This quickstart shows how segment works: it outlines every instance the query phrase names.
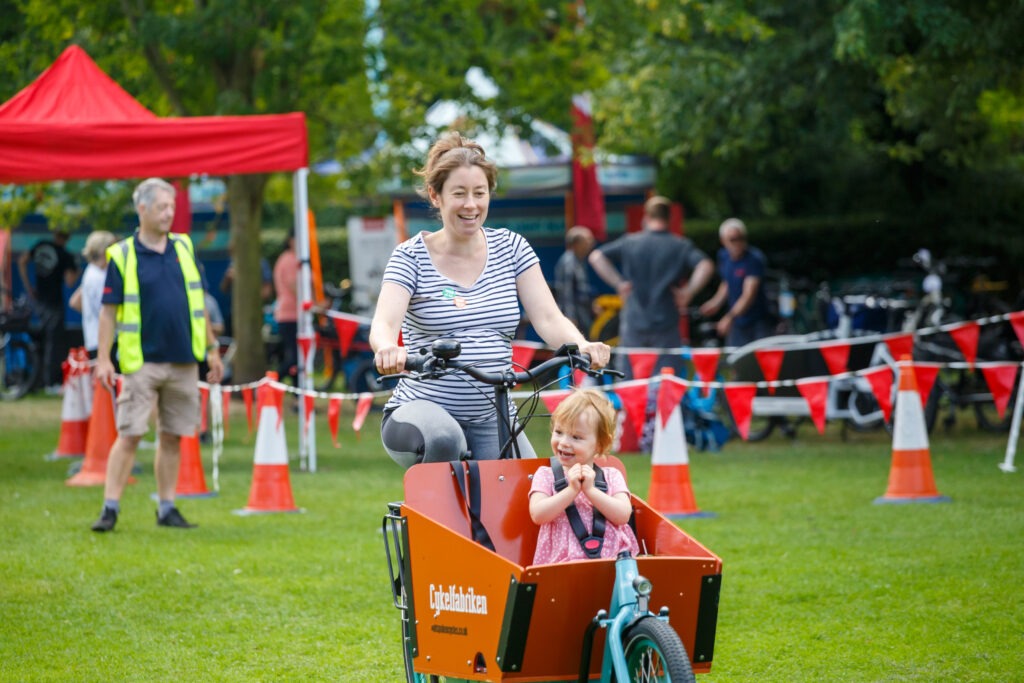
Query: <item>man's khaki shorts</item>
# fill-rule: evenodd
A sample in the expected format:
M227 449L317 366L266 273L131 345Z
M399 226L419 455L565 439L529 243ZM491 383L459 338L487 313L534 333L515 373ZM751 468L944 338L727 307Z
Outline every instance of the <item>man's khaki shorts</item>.
M198 385L198 364L145 363L137 372L124 376L122 388L117 400L116 420L118 432L130 436L142 436L148 432L150 415L155 402L158 409L158 419L159 431L182 436L193 436L200 426L200 401Z

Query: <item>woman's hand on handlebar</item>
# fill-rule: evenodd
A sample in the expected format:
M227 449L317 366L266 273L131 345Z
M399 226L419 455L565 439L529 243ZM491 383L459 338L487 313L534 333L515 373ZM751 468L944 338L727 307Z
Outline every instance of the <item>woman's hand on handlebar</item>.
M593 370L600 370L607 366L610 360L611 353L608 345L602 342L593 342L589 341L579 346L579 353L589 356L590 362L590 368Z
M376 368L379 373L383 375L388 375L401 373L405 369L407 356L406 348L398 345L388 345L377 350L374 359Z

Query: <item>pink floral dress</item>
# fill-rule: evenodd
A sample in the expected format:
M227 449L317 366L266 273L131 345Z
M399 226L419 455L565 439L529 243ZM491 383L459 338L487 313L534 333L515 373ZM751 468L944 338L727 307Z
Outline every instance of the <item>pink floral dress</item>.
M553 520L540 526L533 564L547 564L588 559L565 514L561 514ZM613 558L623 550L628 550L635 556L639 551L638 542L629 524L617 525L606 522L601 558ZM536 491L549 495L554 495L554 479L552 469L548 466L542 466L536 472L533 478L530 494ZM629 492L620 470L613 467L603 467L603 471L608 487L608 496L622 492ZM586 495L580 491L574 503L586 528L591 531L593 523L593 505Z

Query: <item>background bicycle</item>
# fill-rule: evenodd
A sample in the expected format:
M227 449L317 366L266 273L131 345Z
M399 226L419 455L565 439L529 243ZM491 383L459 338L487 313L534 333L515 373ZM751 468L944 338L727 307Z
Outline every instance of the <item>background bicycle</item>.
M33 336L31 326L32 312L27 300L14 301L7 310L0 310L0 397L4 400L17 400L36 387L41 363L37 345Z

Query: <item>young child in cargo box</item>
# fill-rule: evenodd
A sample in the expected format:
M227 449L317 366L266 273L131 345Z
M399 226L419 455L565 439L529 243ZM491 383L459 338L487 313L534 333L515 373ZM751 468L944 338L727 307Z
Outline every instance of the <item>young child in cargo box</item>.
M552 466L541 466L535 473L530 491L529 509L532 520L540 526L533 564L546 564L592 558L613 558L625 549L635 556L639 551L637 539L628 522L632 513L630 496L623 474L614 467L599 467L595 461L606 454L612 443L615 429L615 410L606 395L598 389L582 389L572 393L559 404L552 416Z

